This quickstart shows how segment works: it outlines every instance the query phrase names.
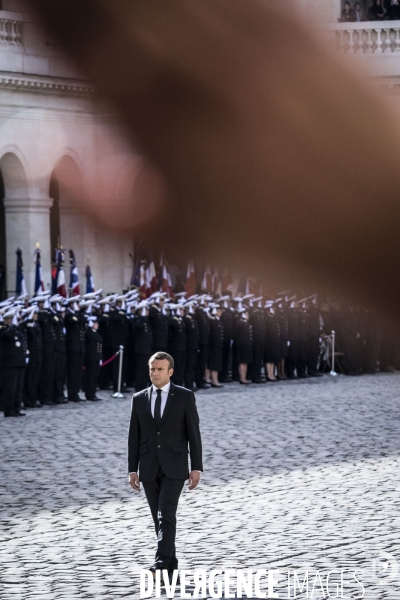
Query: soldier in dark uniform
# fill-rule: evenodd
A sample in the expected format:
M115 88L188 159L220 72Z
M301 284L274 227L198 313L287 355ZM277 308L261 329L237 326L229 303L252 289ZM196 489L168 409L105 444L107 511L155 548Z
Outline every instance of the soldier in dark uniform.
M84 315L81 313L77 304L78 297L73 297L67 301L70 305L66 312L64 320L66 332L67 379L68 401L80 402L79 392L82 387L82 373L84 362L85 338L85 322Z
M98 401L101 399L96 396L96 389L102 356L102 340L101 336L98 332L98 323L95 317L89 317L85 333L85 365L86 369L85 392L86 399L90 401Z
M60 303L64 300L60 297L54 297L50 299L53 308L52 315L52 323L55 339L55 370L53 391L52 396L52 400L54 404L63 404L68 402L64 395L64 389L66 378L66 331L64 321L65 312Z
M148 387L149 381L149 372L148 361L152 353L153 343L152 332L148 314L148 307L146 301L142 301L137 307L137 317L135 321L135 344L136 366L135 391L138 392Z
M160 292L153 294L151 299L153 302L149 308L149 319L151 327L153 339L153 343L152 354L161 351L166 352L168 347L169 325L169 317L163 313L163 309L165 300L164 295Z
M25 338L19 325L13 324L13 319L17 310L13 309L4 315L4 326L1 331L2 360L1 364L2 378L1 401L5 417L9 417L26 416L20 409L23 391L25 367L26 367L27 347Z
M222 369L222 363L223 341L224 337L223 326L221 319L222 310L221 305L217 304L212 306L213 310L213 314L210 318L210 345L208 363L208 369L210 370L211 380L211 386L216 388L223 387L223 384L219 383L218 376L219 373Z
M257 384L262 383L261 376L261 371L263 364L265 345L265 321L264 312L261 307L262 297L258 297L253 300L253 306L250 310L250 322L252 326L253 338L253 362L251 366L251 380Z
M112 332L112 355L119 351L120 346L124 346L124 350L122 364L122 389L124 389L126 378L126 357L128 333L128 323L126 317L126 310L123 305L125 298L120 296L121 297L117 297L115 308L110 311L110 315ZM119 359L113 361L113 390L115 394L118 390L119 364Z
M288 355L289 347L289 325L287 313L287 305L284 297L279 297L275 301L276 318L279 324L280 334L280 350L281 358L277 366L278 373L277 378L279 380L286 380L287 378L285 374L285 362Z
M199 331L197 322L194 316L193 302L188 302L185 306L187 311L184 319L186 330L186 353L185 376L185 387L193 391L194 391L195 371L199 346Z
M247 366L253 362L253 344L252 327L249 321L249 312L247 306L237 310L240 314L240 319L237 320L235 332L236 358L238 365L240 381L241 384L250 384L252 381L247 379Z
M186 327L183 319L184 313L184 307L178 304L175 309L175 315L169 317L168 326L169 324L169 336L168 353L174 358L174 372L171 379L174 384L184 387L186 354Z
M300 378L308 378L307 369L307 364L309 353L309 319L305 303L306 299L299 301L299 353L297 369L297 376Z
M289 339L288 356L286 362L286 371L289 379L297 379L296 371L298 366L299 354L299 320L300 316L296 301L297 296L294 296L288 299L289 305L287 313L288 317L289 335Z
M231 295L225 295L218 300L219 304L223 303L223 310L221 316L221 321L223 328L223 339L222 362L222 369L218 380L223 383L228 383L232 382L232 378L230 374L232 366L232 350L233 328L234 311L231 307Z
M135 309L134 304L129 303L127 306L127 317L128 335L127 339L126 362L126 384L128 388L134 388L135 384L136 357L135 354L135 321L136 317L134 313Z
M199 330L199 351L197 359L196 372L196 384L198 388L207 389L211 386L205 381L205 374L208 361L210 328L208 315L205 309L207 305L207 300L203 297L199 298L203 305L197 307L195 311L195 318L197 322Z
M265 343L264 358L266 373L266 377L267 381L273 382L277 381L274 373L275 365L279 364L282 358L281 354L282 348L281 340L280 323L276 317L275 310L274 301L267 301L265 314Z
M97 302L100 306L100 312L98 315L98 319L99 327L98 332L101 336L103 341L103 361L106 362L113 356L112 344L112 329L110 315L110 301L107 297ZM112 378L112 363L109 363L100 369L99 384L100 389L103 390L109 389Z
M307 309L309 320L308 353L308 361L307 370L309 377L323 376L318 369L318 365L320 350L320 345L319 340L321 336L320 325L320 312L316 305L317 299L317 294L308 298L307 305Z
M50 309L48 306L48 298L38 297L38 308L39 306L38 320L42 333L42 341L43 345L42 354L42 363L39 381L39 400L44 405L53 405L52 396L54 383L55 367L55 337L52 322L52 317Z
M42 331L37 320L38 318L37 307L33 307L28 317L24 323L26 329L27 343L29 354L29 361L26 370L24 381L24 404L25 408L34 408L44 406L39 402L38 395L39 379L42 363Z

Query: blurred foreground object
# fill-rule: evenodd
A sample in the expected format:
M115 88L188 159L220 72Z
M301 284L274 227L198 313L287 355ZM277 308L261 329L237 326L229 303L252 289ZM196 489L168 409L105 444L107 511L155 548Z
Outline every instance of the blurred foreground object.
M129 134L166 179L167 196L155 206L145 225L154 240L184 256L187 251L247 270L274 282L291 285L339 287L397 318L400 272L398 241L400 215L399 130L397 119L377 92L370 89L345 67L293 17L280 13L266 0L168 0L58 0L30 0L79 65L98 86L123 117Z

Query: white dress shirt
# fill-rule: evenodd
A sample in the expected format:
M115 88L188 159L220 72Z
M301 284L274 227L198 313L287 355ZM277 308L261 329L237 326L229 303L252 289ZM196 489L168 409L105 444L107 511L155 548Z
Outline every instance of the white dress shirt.
M161 390L161 416L162 418L163 414L166 404L170 388L170 382L168 382L164 387L160 388ZM157 397L157 391L159 388L155 387L157 386L152 385L151 402L151 412L154 419L155 404Z

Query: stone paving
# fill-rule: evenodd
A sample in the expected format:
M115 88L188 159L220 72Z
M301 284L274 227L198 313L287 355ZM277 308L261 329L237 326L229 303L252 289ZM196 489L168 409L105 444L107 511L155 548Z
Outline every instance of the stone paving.
M218 391L203 391L197 394L204 448L205 470L200 487L195 491L184 490L179 509L177 550L181 569L280 569L283 574L276 588L280 598L287 598L287 570L309 570L311 580L319 570L325 591L316 586L312 598L327 598L326 575L331 569L346 569L344 597L361 597L362 589L351 576L354 569L364 569L357 574L365 589L365 597L391 600L400 597L400 374L381 374L376 376L323 378L246 387L231 384ZM0 600L54 600L139 598L139 571L153 563L155 536L144 493L137 494L127 485L126 444L130 398L115 400L102 392L102 403L85 403L31 410L24 419L0 419L0 442L2 461L0 485ZM332 598L337 590L330 588ZM398 559L399 573L395 574Z

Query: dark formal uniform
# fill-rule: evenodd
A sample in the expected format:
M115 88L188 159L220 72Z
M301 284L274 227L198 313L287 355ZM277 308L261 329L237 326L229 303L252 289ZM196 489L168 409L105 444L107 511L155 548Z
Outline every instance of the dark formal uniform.
M173 382L177 385L184 386L186 351L186 328L184 320L181 317L175 316L169 318L168 324L169 328L169 334L168 351L174 359L174 372L172 378Z
M85 334L85 364L86 370L85 391L85 395L88 400L92 400L96 398L96 389L100 367L100 362L102 359L102 337L98 332L89 327L87 327Z
M169 317L166 316L158 306L152 305L149 309L149 319L151 327L153 339L153 345L152 352L153 354L160 351L166 352L168 347L169 337Z
M135 383L136 358L135 351L135 322L136 316L132 314L127 314L128 335L127 340L126 367L126 381L127 387L134 387Z
M38 322L33 320L29 320L24 323L26 331L27 346L29 353L29 361L26 370L24 382L24 403L25 407L34 408L38 402L39 384L39 380L42 364L42 350L43 346L42 341L42 331Z
M127 362L126 358L127 354L128 324L125 310L121 309L113 309L110 313L112 332L112 351L114 355L119 349L121 345L124 347L122 366L122 385L124 385L126 381L126 366ZM120 357L113 361L113 390L115 394L118 390L119 366Z
M222 363L222 367L220 379L221 382L226 382L230 381L230 374L232 367L232 356L231 347L233 336L233 327L234 313L229 307L228 309L224 309L221 315L221 322L223 326L223 340Z
M196 383L198 387L202 387L204 384L205 371L208 361L209 343L210 327L208 314L200 307L197 307L195 313L195 318L197 322L199 330L199 351L197 359L196 372Z
M110 317L110 313L102 312L98 317L98 321L99 325L98 332L102 337L103 343L103 361L105 362L113 356L112 343L112 329ZM111 362L100 369L99 382L100 390L109 389L112 378L112 371L113 367Z
M149 382L149 370L148 361L152 353L153 343L152 332L148 316L138 316L135 320L135 343L136 365L135 388L137 392L147 387Z
M189 474L188 456L190 452L191 470L203 471L202 448L198 414L194 395L191 391L171 383L164 410L161 410L162 391L154 392L152 387L133 395L128 442L128 464L129 472L138 472L144 488L153 519L158 540L156 556L152 569L165 569L171 572L179 567L175 551L176 523L176 515L179 498L185 481ZM152 409L152 396L155 402Z
M251 364L253 361L253 340L252 327L249 321L243 319L237 320L235 341L236 347L236 359L238 364Z
M247 377L251 379L255 383L261 383L261 371L263 364L265 345L265 321L264 310L257 308L253 308L250 312L250 322L252 326L253 338L253 362L250 373L248 371Z
M42 331L42 340L43 344L42 357L42 363L39 381L39 401L43 404L52 404L52 396L54 383L55 367L55 337L52 324L52 316L51 312L47 310L43 310L38 313L38 322Z
M265 338L264 361L266 363L272 363L277 365L282 360L282 351L281 332L280 323L277 317L268 310L265 314Z
M65 402L64 393L64 389L66 378L66 333L64 320L61 314L53 314L53 329L55 336L55 373L53 391L53 402L57 404Z
M20 327L12 325L3 327L1 331L2 360L1 364L2 378L2 405L5 416L16 416L20 411L23 392L24 376L26 364L27 350L26 339Z
M199 331L197 322L190 313L184 317L186 329L186 352L185 375L185 387L192 391L195 379L195 371L199 346Z
M299 353L297 369L297 373L298 377L303 378L307 377L307 364L309 353L308 347L309 343L309 319L307 311L304 309L299 309Z
M289 329L289 324L288 320L287 309L285 305L280 307L278 306L276 310L276 318L279 324L280 334L281 359L288 357L288 353Z
M211 317L210 320L210 345L208 361L208 367L211 371L215 371L220 372L222 369L222 364L223 338L224 335L223 330L223 325L221 321L218 317Z
M85 324L84 317L80 312L73 313L68 310L65 316L66 338L67 366L67 377L68 399L71 401L80 402L79 393L82 387L82 372L84 364L85 336Z
M310 305L308 309L309 325L308 348L308 361L307 365L308 369L308 375L313 376L318 374L318 363L320 351L319 339L320 337L320 312L314 305Z
M288 308L289 341L290 343L288 350L288 356L286 362L286 368L287 376L292 379L297 377L296 372L298 367L299 353L299 324L300 312L296 307Z

